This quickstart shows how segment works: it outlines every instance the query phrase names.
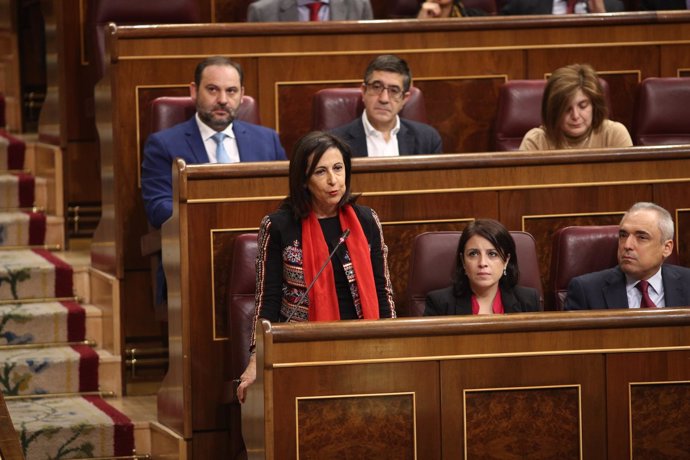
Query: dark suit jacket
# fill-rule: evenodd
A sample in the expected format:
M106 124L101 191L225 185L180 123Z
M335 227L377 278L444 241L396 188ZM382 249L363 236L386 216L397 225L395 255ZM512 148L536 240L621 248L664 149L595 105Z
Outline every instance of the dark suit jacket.
M576 277L569 282L565 310L612 309L628 308L628 304L625 275L618 266L613 268ZM664 288L665 305L669 307L680 306L690 306L690 269L664 263L662 267L662 280Z
M437 130L430 126L425 124L400 118L400 129L397 134L398 146L400 155L424 154L429 154L442 153L442 140ZM360 157L369 156L367 147L366 136L363 123L360 116L348 124L336 128L330 131L347 143L351 148L353 157Z
M144 157L142 165L142 195L148 220L154 227L159 228L172 214L172 184L171 167L174 159L178 157L184 159L187 164L197 164L208 163L208 157L194 116L187 121L149 136L144 148ZM236 120L233 123L233 131L236 137L241 162L269 161L286 159L284 150L275 131L271 129Z
M426 306L423 315L428 316L459 315L472 315L471 297L471 293L459 299L454 294L452 286L429 292L426 297ZM505 290L501 287L501 297L503 304L505 313L534 312L539 311L540 307L540 300L538 292L532 288L520 286L516 286L513 290Z
M639 10L683 10L687 9L687 5L685 0L641 0Z
M259 0L249 4L247 18L247 22L267 22L290 21L298 21L298 8L296 0ZM347 20L369 20L373 19L373 11L369 0L331 0L329 6L330 21Z
M503 7L500 12L501 15L521 15L552 14L553 8L553 0L509 0ZM605 0L605 5L607 12L621 12L625 11L625 5L619 0Z

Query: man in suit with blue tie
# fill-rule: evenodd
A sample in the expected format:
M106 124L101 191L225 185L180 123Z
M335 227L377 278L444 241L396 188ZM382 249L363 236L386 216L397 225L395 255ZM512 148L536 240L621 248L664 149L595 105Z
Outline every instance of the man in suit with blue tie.
M212 56L197 64L194 80L190 85L190 94L196 105L196 115L180 124L150 135L146 141L142 166L142 194L148 219L152 226L159 228L172 214L172 186L171 167L175 158L182 158L189 164L246 162L286 160L285 152L274 130L235 119L244 93L242 67L237 63L221 56Z
M618 259L618 266L613 268L573 278L569 284L565 310L609 309L628 308L653 308L683 306L690 306L690 269L663 263L673 250L674 222L668 211L654 203L640 202L633 205L626 213L619 224Z

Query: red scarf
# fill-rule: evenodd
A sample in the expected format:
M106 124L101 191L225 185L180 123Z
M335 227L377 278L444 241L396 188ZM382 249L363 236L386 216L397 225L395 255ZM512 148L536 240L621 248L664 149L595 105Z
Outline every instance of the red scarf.
M492 303L492 310L494 314L504 314L504 307L502 303L502 298L501 293L499 288L497 291ZM479 313L480 306L474 294L471 296L472 314L477 316Z
M379 319L378 299L375 284L368 241L352 206L346 205L339 210L339 218L342 229L350 229L350 235L345 243L352 262L361 303L362 316L366 319ZM303 271L306 286L310 285L316 274L330 254L320 224L312 211L302 222ZM309 310L308 317L309 321L328 321L340 319L339 307L332 265L329 263L314 285L309 293Z

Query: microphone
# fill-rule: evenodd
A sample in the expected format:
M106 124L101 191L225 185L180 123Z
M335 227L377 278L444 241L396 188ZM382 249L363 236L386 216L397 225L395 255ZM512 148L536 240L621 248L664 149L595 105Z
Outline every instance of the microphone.
M320 269L315 276L310 284L305 291L301 296L298 301L291 309L290 313L287 317L285 321L287 324L297 309L303 302L319 277L328 264L330 263L334 255L338 249L345 241L349 237L350 229L346 229L341 235L337 243Z

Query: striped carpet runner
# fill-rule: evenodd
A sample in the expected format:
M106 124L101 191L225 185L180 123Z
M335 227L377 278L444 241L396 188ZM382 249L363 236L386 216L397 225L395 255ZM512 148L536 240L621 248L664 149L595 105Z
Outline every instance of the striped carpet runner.
M45 244L47 216L33 209L36 181L24 168L24 145L20 140L0 131L0 386L27 460L86 458L132 455L134 450L133 423L96 393L99 389L99 352L87 343L86 310L74 298L72 267L50 251L36 247Z

